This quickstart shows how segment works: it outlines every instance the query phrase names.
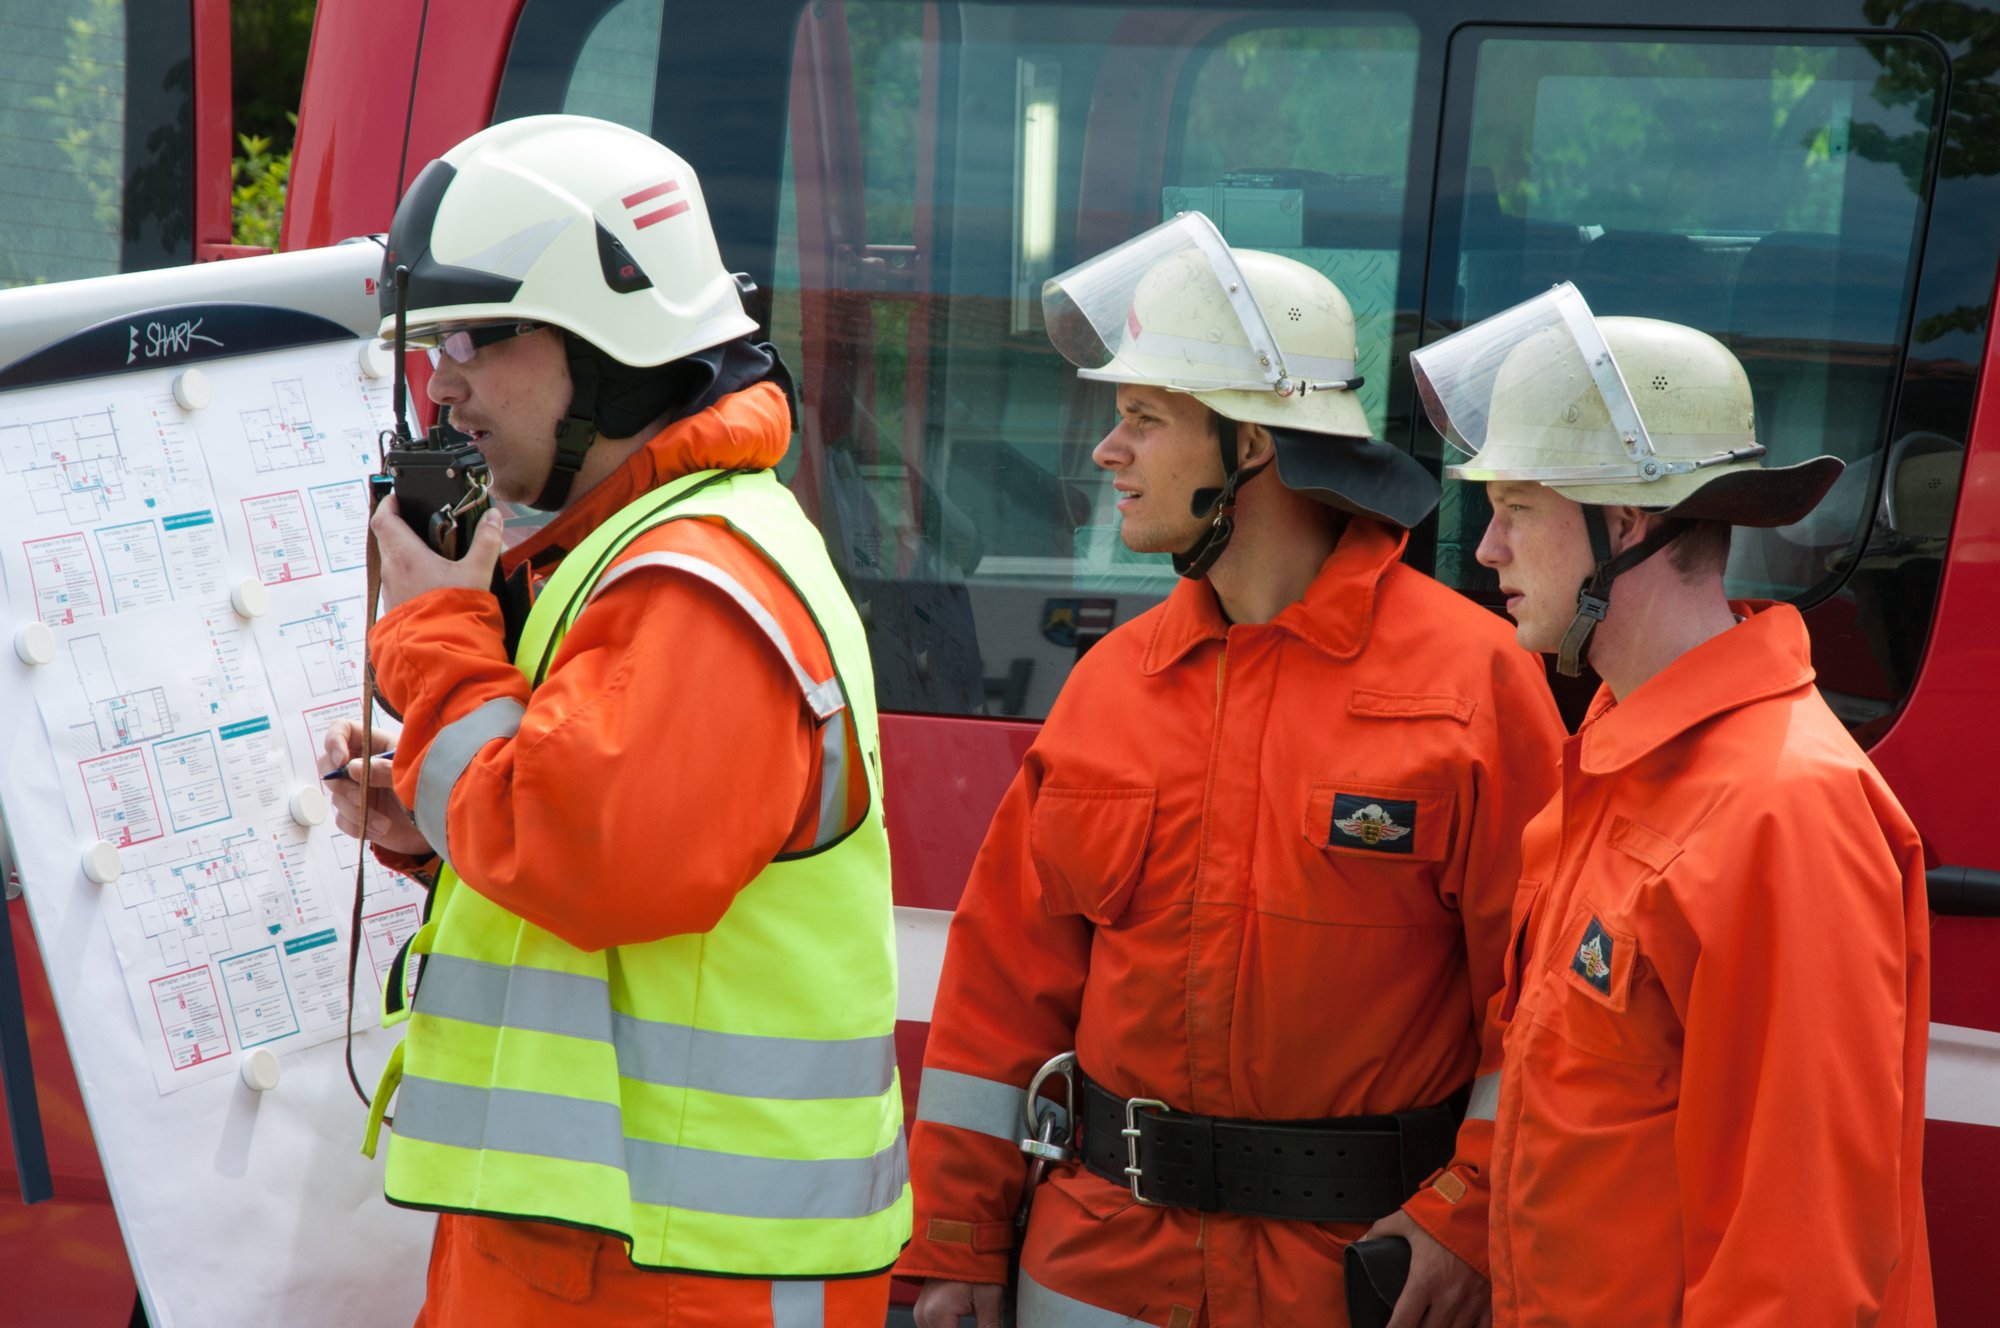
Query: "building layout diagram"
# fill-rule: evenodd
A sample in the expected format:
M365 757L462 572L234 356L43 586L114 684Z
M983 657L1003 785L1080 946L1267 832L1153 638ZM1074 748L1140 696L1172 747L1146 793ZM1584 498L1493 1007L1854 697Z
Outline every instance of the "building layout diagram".
M362 595L322 601L310 606L308 614L278 625L278 637L299 669L307 693L316 700L358 694L362 678L362 643L365 612Z
M260 473L314 466L325 460L324 436L315 426L302 379L288 378L270 383L271 404L240 411L241 423L255 470Z
M98 899L159 1093L229 1073L243 1051L266 1046L282 1052L340 1036L348 1025L347 931L359 849L327 820L300 819L300 795L321 796L322 747L335 724L361 714L367 486L388 402L358 342L204 364L208 394L179 393L171 371L153 370L95 383L89 391L34 389L0 395L0 566L15 621L40 620L55 648L26 678L70 824L55 831L63 846L108 845L120 868ZM379 983L422 917L422 887L368 860L365 870L361 964ZM364 978L356 1003L365 1026L375 1006Z

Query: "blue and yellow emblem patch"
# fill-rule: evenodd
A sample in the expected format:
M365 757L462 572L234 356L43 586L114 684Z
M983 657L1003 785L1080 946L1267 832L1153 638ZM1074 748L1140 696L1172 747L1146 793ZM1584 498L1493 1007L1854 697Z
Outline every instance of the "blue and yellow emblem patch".
M1409 855L1413 853L1417 814L1417 802L1341 793L1335 796L1328 843L1365 848L1386 853Z
M1610 996L1614 950L1612 938L1606 934L1598 920L1592 917L1572 961L1572 970L1603 995Z

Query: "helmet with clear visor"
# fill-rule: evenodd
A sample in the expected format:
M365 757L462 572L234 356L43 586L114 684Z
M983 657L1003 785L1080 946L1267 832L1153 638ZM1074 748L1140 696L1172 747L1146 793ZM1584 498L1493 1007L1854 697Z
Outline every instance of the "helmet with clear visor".
M1280 255L1229 247L1208 216L1188 211L1047 281L1042 291L1049 339L1084 379L1155 386L1190 394L1228 422L1264 425L1273 434L1279 482L1323 503L1406 527L1421 521L1438 499L1437 481L1403 451L1374 440L1357 392L1355 321L1349 303L1334 282L1311 267ZM1231 480L1220 501L1230 501L1238 480L1232 430L1224 436L1224 467Z
M1766 449L1756 438L1751 385L1736 358L1714 338L1693 328L1647 318L1593 317L1579 290L1567 282L1411 354L1420 397L1435 428L1468 460L1447 468L1446 475L1460 480L1539 482L1584 505L1635 505L1691 519L1774 527L1799 520L1818 502L1842 470L1838 459L1823 456L1782 469L1762 465Z
M1445 473L1468 481L1540 483L1582 505L1595 570L1578 588L1577 610L1558 650L1558 672L1578 676L1592 630L1608 613L1613 582L1702 521L1769 527L1803 519L1838 478L1843 463L1826 455L1782 469L1765 467L1755 434L1753 395L1742 366L1719 341L1693 328L1646 318L1594 318L1579 291L1568 282L1412 353L1415 381L1430 420L1450 444L1469 458ZM1613 551L1603 506L1632 506L1657 511L1667 518L1626 549Z

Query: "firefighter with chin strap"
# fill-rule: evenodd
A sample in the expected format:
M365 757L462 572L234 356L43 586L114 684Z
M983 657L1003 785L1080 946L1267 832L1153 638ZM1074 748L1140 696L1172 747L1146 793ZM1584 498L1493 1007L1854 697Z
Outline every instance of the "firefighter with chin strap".
M1794 607L1729 599L1723 584L1733 526L1780 527L1803 519L1842 471L1831 456L1766 467L1745 372L1725 346L1693 328L1641 318L1597 318L1567 283L1413 354L1419 392L1436 427L1467 459L1447 473L1485 486L1494 513L1476 556L1496 571L1522 646L1555 655L1566 673L1588 660L1604 683L1563 755L1563 793L1533 820L1524 841L1514 949L1482 1070L1497 1091L1476 1095L1472 1113L1495 1120L1491 1163L1494 1322L1498 1325L1682 1324L1689 1328L1779 1328L1836 1323L1921 1328L1935 1324L1921 1187L1928 1010L1928 914L1922 843L1894 796L1816 690L1805 623Z
M1486 1321L1485 1120L1461 1125L1489 996L1498 988L1521 826L1551 791L1561 729L1536 660L1509 642L1504 623L1398 561L1407 533L1435 504L1437 483L1407 455L1372 439L1356 390L1354 317L1327 277L1289 258L1227 246L1206 218L1189 213L1050 281L1043 296L1051 340L1086 378L1116 385L1117 422L1092 453L1116 492L1122 539L1133 551L1172 554L1182 576L1164 604L1113 630L1080 659L995 816L955 916L935 1004L912 1139L916 1233L898 1271L926 1281L915 1315L922 1328L998 1324L1011 1275L1021 1325L1345 1324L1344 1247L1368 1234L1405 1236L1413 1255L1396 1327L1472 1328Z
M792 434L787 383L771 347L757 343L687 162L638 132L583 117L545 115L493 125L429 164L398 207L384 259L385 335L402 291L409 343L434 350L429 392L484 454L494 498L543 508L551 518L504 554L497 515L485 517L458 562L434 554L386 500L370 522L380 549L382 614L368 641L381 696L404 717L393 761L365 760L357 725L336 728L326 755L366 784L377 845L391 865L438 873L426 916L386 983L387 1019L407 1027L375 1093L367 1150L390 1123L384 1190L391 1203L439 1212L422 1328L749 1325L880 1328L911 1205L894 1055L894 946L874 693L864 632L813 526L772 472ZM540 586L514 642L491 583L495 564ZM359 831L363 786L334 784L342 828Z

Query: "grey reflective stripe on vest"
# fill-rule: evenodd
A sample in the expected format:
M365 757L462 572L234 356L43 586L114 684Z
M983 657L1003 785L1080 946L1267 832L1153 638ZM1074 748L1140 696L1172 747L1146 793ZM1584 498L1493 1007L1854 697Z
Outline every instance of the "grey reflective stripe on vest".
M829 718L821 724L822 758L820 777L820 806L813 844L814 849L821 848L837 839L849 829L844 816L847 781L845 768L848 749L848 729L846 723Z
M1024 1271L1020 1273L1016 1321L1021 1328L1145 1328L1145 1321L1100 1308L1051 1290L1038 1283Z
M491 1027L508 1027L614 1043L620 1076L644 1082L752 1098L803 1100L873 1098L888 1092L894 1081L893 1036L832 1040L799 1039L718 1032L627 1015L612 1009L608 984L603 979L550 970L510 967L443 954L428 955L415 1006L421 1013Z
M1465 1115L1466 1119L1496 1120L1501 1080L1501 1071L1477 1077L1473 1083Z
M773 1280L771 1291L773 1328L824 1328L825 1282Z
M494 698L439 730L427 750L419 772L414 819L426 839L447 863L452 861L447 842L448 803L454 787L483 746L494 739L513 737L518 731L526 707L513 698Z
M591 591L591 600L631 572L650 567L664 567L692 574L726 593L762 630L787 663L816 718L823 722L844 708L845 700L837 676L818 683L807 673L780 625L763 604L729 573L711 563L680 553L658 552L639 555L618 564L605 574Z
M400 1136L439 1145L536 1156L607 1166L625 1172L634 1203L737 1216L779 1219L851 1219L869 1216L897 1203L909 1178L901 1129L891 1145L870 1157L820 1160L772 1159L688 1148L625 1136L620 1109L613 1104L521 1090L476 1087L405 1076L397 1097L394 1128Z
M916 1120L949 1125L1019 1144L1025 1131L1024 1109L1026 1101L1026 1088L935 1067L925 1067L921 1077ZM1066 1125L1068 1115L1059 1105L1044 1099L1040 1107L1057 1112L1059 1123Z

